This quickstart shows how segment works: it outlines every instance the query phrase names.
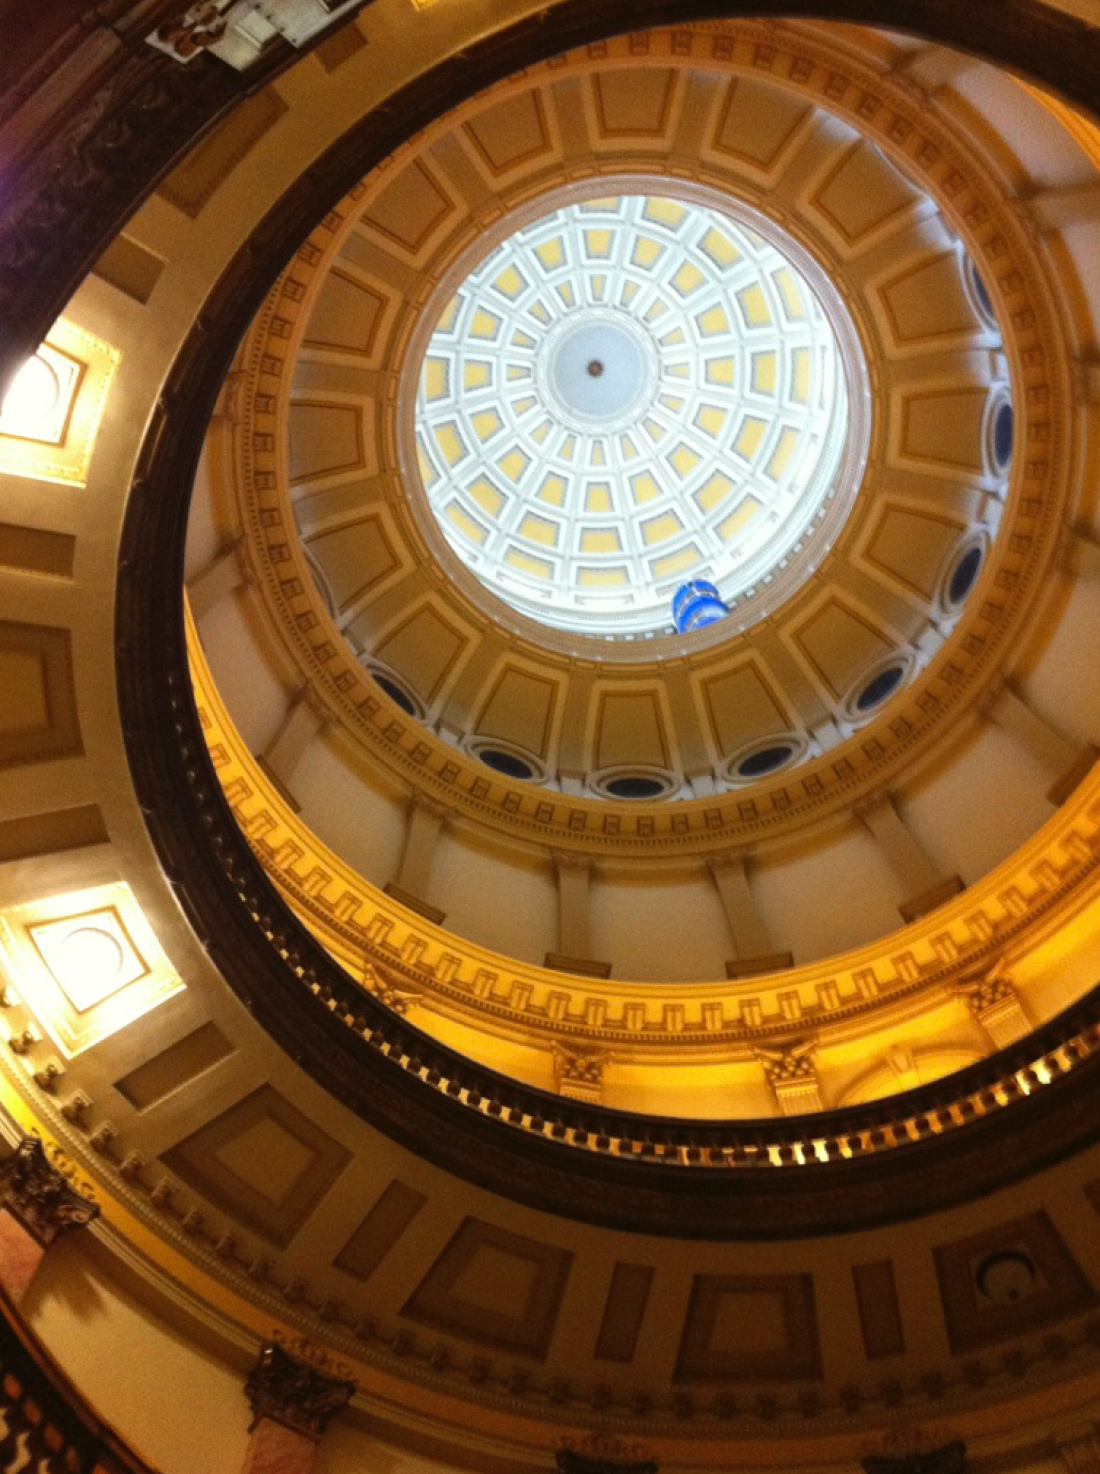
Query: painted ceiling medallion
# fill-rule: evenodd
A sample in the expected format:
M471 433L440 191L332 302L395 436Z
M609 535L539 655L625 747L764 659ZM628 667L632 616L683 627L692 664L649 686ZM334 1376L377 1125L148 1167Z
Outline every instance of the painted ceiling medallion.
M776 582L777 570L797 567L799 583L825 555L858 488L863 416L852 411L866 391L853 328L822 273L773 224L704 192L680 199L635 188L605 197L570 201L512 231L468 271L435 319L419 371L415 416L417 457L428 504L449 547L485 587L520 613L551 627L598 637L636 637L671 633L670 597L686 579L708 578L739 615L735 629L760 617L759 596L771 607L796 587L791 574Z

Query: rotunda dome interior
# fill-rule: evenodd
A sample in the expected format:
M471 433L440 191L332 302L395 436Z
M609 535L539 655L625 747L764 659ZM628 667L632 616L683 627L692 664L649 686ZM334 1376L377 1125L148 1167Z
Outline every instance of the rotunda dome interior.
M959 8L918 0L903 32L871 5L861 21L715 14L693 0L650 0L632 32L614 0L371 0L258 46L260 6L181 57L141 2L131 23L93 21L95 61L71 131L0 121L55 224L123 137L128 157L97 205L114 232L0 409L0 1122L8 1143L29 1135L101 1216L45 1254L18 1313L101 1416L162 1474L199 1474L252 1457L239 1386L258 1342L273 1341L359 1390L316 1450L316 1473L546 1470L552 1447L652 1454L663 1471L821 1469L967 1440L976 1474L1092 1474L1056 1450L1100 1426L1097 1071L1100 1067L1100 685L1091 676L1100 609L1100 125L1088 110L1097 26L1030 0L969 25ZM676 627L677 590L710 583L726 613L694 630ZM46 114L72 77L48 50L22 93ZM52 226L9 257L41 294ZM24 319L15 291L0 283L0 339ZM140 175L163 103L160 163Z
M1005 296L1001 252L1032 246L1000 201L999 157L972 117L954 117L931 165L874 121L843 116L780 69L751 75L659 46L608 61L583 50L499 83L434 122L350 193L272 291L236 359L231 417L215 416L192 509L187 566L199 580L233 539L246 586L201 615L192 649L210 740L235 752L221 772L276 824L258 846L276 883L335 958L370 986L401 986L418 1027L532 1085L556 1084L563 1023L574 1051L609 1052L602 1099L655 1114L761 1116L777 1108L754 1051L762 1039L814 1041L820 1090L804 1103L854 1101L933 1080L989 1051L954 980L1003 960L1001 937L972 921L981 896L1000 897L1070 811L1061 805L1091 763L1099 697L1078 675L1066 605L1093 595L1051 576L1054 527L1092 496L1081 466L1020 455L1039 416L1075 418L1061 286L1032 268L1011 278L1030 306ZM1027 946L1012 961L1034 973L1023 1017L1039 1023L1092 982ZM695 633L671 628L672 595L690 578L712 579L731 613ZM1048 132L1060 128L1044 99L1013 84L1015 106ZM1044 323L1042 358L1012 327L1023 312ZM701 138L690 172L675 161L691 128ZM568 128L569 98L585 111L584 137Z

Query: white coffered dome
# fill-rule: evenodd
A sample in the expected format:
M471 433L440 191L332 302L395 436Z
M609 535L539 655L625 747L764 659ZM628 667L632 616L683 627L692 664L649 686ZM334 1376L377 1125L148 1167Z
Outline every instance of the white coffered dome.
M686 578L713 580L743 627L780 601L824 557L854 498L866 452L865 376L854 330L836 294L810 257L760 215L706 190L649 193L643 181L611 180L615 192L577 199L575 190L518 226L512 216L499 243L448 283L418 370L415 422L417 458L428 504L450 549L490 592L539 623L600 638L668 633L672 593Z

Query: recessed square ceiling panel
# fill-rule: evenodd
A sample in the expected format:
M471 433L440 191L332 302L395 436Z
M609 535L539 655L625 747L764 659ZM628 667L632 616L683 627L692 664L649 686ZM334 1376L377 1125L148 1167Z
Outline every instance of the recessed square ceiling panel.
M405 1306L402 1314L434 1329L456 1333L466 1339L540 1359L546 1356L574 1256L570 1251L514 1234L468 1217L451 1240Z
M703 1274L695 1276L684 1324L674 1377L680 1384L711 1385L739 1381L801 1380L820 1379L822 1372L813 1283L810 1274L750 1275L727 1276Z
M351 1157L348 1151L269 1085L264 1085L163 1154L164 1165L214 1206L283 1248L287 1245L318 1206Z
M1010 1221L982 1233L938 1247L934 1254L949 1342L954 1353L962 1353L1023 1334L1072 1315L1089 1311L1096 1303L1098 1295L1064 1243L1047 1214L1039 1211Z

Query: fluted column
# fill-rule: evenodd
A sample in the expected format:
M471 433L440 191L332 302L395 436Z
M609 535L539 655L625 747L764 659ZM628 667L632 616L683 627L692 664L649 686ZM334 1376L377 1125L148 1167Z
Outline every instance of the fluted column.
M420 794L414 794L409 804L406 816L405 843L397 876L384 887L387 893L438 923L443 921L445 913L430 903L433 863L439 841L449 810Z
M587 860L569 854L554 854L554 860L558 898L558 951L546 954L545 965L561 970L601 977L610 976L611 964L592 959L590 892L591 866Z
M905 921L912 921L964 889L963 883L958 876L943 876L901 818L890 796L886 796L858 811L858 816L875 840L884 858L899 880L904 898L897 909Z
M240 540L224 546L207 565L187 582L187 595L193 618L197 625L213 607L246 583L247 577Z
M355 1390L355 1383L297 1358L275 1343L263 1345L260 1355L244 1386L253 1414L249 1444L241 1474L312 1474L317 1444L333 1416L346 1406Z
M46 1251L61 1236L84 1226L100 1215L97 1203L80 1193L49 1160L40 1139L26 1136L0 1166L0 1286L14 1304L20 1303Z
M1077 786L1100 754L1092 743L1080 748L1038 714L1012 687L1004 685L988 709L990 718L1029 751L1050 775L1051 785L1046 794L1047 800L1056 805L1061 804Z
M577 958L590 956L590 867L587 863L559 856L555 861L559 904L559 951Z
M734 955L733 959L727 962L727 976L733 978L790 967L793 959L790 953L777 952L761 917L749 883L745 858L739 854L728 854L708 858L707 864L723 907Z

